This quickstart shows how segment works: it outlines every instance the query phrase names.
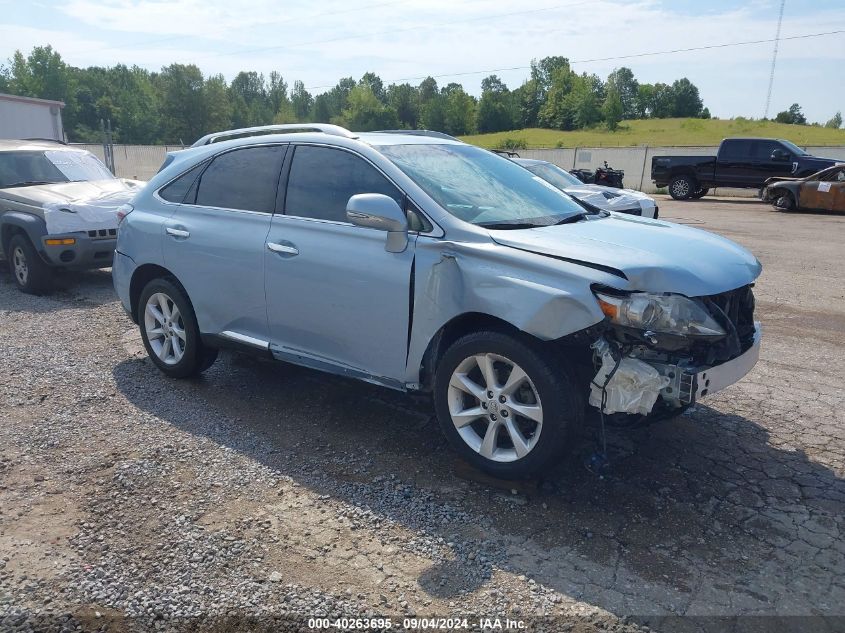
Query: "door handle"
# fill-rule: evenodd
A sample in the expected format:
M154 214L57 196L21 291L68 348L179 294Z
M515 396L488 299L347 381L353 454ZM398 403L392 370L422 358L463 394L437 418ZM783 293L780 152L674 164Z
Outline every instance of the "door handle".
M167 227L166 230L166 234L176 237L183 238L187 238L190 236L190 232L186 230L179 229Z
M269 250L276 253L294 256L299 254L299 250L295 246L287 244L283 244L268 242L266 245Z

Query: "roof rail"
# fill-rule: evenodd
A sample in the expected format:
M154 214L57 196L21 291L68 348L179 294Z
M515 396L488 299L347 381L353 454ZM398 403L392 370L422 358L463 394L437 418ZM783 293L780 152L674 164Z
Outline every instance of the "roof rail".
M32 137L28 138L20 139L25 141L42 142L51 142L66 145L68 144L65 141L61 140L43 137Z
M348 138L359 138L355 134L344 128L336 125L319 123L304 123L300 124L287 124L260 126L236 129L212 133L202 137L190 147L197 147L232 139L253 136L281 133L306 132L318 132Z
M389 130L377 130L373 133L398 134L402 134L414 136L421 136L445 139L459 141L459 139L455 137L442 132L430 130L414 130L393 129Z

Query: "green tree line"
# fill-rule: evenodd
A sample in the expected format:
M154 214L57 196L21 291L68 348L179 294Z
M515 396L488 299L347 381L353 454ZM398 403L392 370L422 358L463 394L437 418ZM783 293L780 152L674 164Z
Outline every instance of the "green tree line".
M455 135L504 131L533 127L573 130L603 125L614 131L624 119L683 117L710 118L696 86L685 77L669 83L639 84L630 68L617 68L604 80L594 74L575 73L566 57L554 56L532 61L528 78L517 88L511 89L495 74L482 79L480 98L469 94L459 82L439 86L434 78L428 77L417 85L394 83L386 86L379 76L369 71L359 79L344 77L330 90L313 96L298 79L291 86L278 71L265 75L252 71L239 72L230 83L221 74L205 76L196 65L174 63L155 73L136 66L78 68L67 64L51 46L35 47L28 56L18 51L0 70L0 92L64 101L63 120L71 142L99 142L101 120L110 120L116 142L142 144L191 142L211 131L275 123L317 122L335 123L356 131L399 128L436 130Z

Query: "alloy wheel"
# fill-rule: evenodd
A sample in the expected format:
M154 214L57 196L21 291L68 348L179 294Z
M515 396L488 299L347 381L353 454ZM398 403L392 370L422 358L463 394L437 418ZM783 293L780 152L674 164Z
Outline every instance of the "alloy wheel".
M185 328L182 316L175 302L165 293L159 292L151 295L147 301L144 312L144 327L151 348L161 361L168 365L176 365L183 358L187 344Z
M13 271L16 279L21 286L25 286L28 280L29 272L26 256L22 248L18 245L13 251L12 255Z
M689 193L689 183L685 180L681 179L673 182L673 191L677 197L686 197Z
M498 462L513 462L526 456L536 445L539 439L543 422L543 409L537 389L525 371L518 365L504 356L493 354L476 354L465 359L457 366L451 377L448 390L448 405L452 421L460 436L467 445L483 457Z

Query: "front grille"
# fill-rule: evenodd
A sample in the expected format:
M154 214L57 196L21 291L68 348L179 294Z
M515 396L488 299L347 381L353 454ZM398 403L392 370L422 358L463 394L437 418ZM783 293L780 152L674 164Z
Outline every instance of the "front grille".
M117 229L100 229L98 230L91 230L87 231L88 236L94 239L105 239L112 238L116 237Z
M709 296L699 297L719 324L724 328L729 335L716 344L698 348L696 353L697 359L711 365L715 362L724 362L740 355L753 346L755 332L754 321L755 302L751 284L734 290Z

